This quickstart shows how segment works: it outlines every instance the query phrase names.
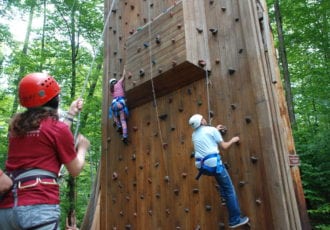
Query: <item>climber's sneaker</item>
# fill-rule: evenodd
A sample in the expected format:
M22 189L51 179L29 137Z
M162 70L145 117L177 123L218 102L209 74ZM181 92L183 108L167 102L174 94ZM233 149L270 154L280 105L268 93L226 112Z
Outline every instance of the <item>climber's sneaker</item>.
M240 217L240 219L237 223L233 224L231 224L230 223L229 228L236 228L243 225L247 224L249 222L249 218L247 217Z
M122 140L124 144L128 144L128 138L127 137L123 137Z

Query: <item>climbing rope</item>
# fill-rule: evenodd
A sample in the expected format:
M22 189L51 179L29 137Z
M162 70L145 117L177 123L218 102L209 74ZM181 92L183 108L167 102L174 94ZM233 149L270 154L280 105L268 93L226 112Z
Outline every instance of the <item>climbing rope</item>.
M162 145L164 144L164 141L162 132L160 124L159 112L158 107L154 83L153 78L153 69L152 50L152 42L151 37L152 33L151 24L151 12L150 7L148 7L148 37L150 46L149 47L149 62L150 74L150 78L152 89L153 101L155 109L156 116L158 129L159 133L160 140ZM166 175L168 175L168 170L167 163L165 159L165 155L164 146L162 146L162 153L165 170ZM150 5L150 0L148 0L148 6L151 6Z

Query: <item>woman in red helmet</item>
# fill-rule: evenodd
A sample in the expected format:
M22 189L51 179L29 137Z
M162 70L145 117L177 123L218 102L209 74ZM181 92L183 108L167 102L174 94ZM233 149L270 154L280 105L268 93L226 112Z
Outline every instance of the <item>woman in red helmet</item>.
M46 230L59 229L60 208L59 207L59 186L57 182L57 178L62 164L64 164L70 174L75 177L81 172L85 161L85 155L90 145L89 141L84 136L80 135L76 139L77 145L75 150L74 138L70 129L70 124L73 120L73 116L82 108L82 100L78 99L72 103L65 121L63 122L59 120L58 110L60 87L53 77L43 73L33 73L27 75L20 81L18 89L20 104L28 109L27 110L14 116L9 126L9 136L8 157L6 163L6 173L13 179L13 184L12 188L1 196L0 201L0 229L23 229Z

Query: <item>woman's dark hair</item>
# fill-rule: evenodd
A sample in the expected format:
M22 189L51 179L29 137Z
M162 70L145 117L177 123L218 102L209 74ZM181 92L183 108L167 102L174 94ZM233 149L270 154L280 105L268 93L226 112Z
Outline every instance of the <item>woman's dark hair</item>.
M114 93L114 84L110 84L110 92L113 93Z
M58 120L59 118L57 110L58 106L59 100L58 96L51 100L41 107L27 109L25 112L16 114L12 119L9 128L10 133L15 136L23 136L27 134L27 133L31 131L36 130L39 128L41 121L49 117L55 119L53 120Z

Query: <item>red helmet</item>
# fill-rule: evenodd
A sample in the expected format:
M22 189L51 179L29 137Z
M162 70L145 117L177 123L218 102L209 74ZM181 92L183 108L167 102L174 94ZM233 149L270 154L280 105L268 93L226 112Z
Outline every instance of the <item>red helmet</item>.
M21 79L18 87L19 99L21 105L27 108L39 107L46 103L52 99L60 93L60 88L58 84L54 78L46 73L30 73Z

